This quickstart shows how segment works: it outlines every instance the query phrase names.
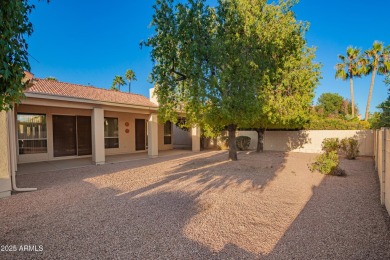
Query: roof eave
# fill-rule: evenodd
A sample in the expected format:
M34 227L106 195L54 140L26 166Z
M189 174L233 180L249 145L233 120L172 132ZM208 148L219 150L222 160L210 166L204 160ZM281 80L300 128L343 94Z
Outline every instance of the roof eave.
M100 105L104 105L122 107L130 108L145 109L156 111L158 110L158 107L154 106L148 106L129 104L113 102L105 101L99 101L90 99L74 97L64 96L60 95L48 94L32 92L25 92L25 96L27 97L43 99L48 99L52 100L65 101L82 103L86 103Z

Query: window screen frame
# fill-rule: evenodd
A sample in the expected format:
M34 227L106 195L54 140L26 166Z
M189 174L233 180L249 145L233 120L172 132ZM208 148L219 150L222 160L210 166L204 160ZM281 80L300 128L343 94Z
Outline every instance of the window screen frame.
M104 141L105 149L115 149L119 148L119 119L116 117L104 117ZM115 128L116 134L110 134L108 130L106 132L106 121L109 125L110 121L111 120L116 120L116 130Z
M172 144L172 139L173 125L171 121L166 121L164 124L164 145L168 145ZM169 131L166 130L170 129L169 130Z
M17 132L17 144L18 154L21 155L39 154L43 154L48 153L48 135L47 118L47 114L43 113L31 113L19 112L16 114ZM26 138L21 138L20 127L21 123L19 116L43 116L44 118L44 129L41 131L44 133L44 137L36 138L37 137L31 138L27 138L29 137L23 136ZM24 147L24 143L30 143L28 142L35 143L39 143L44 144L40 146L36 146L35 146L30 149L33 149L29 151ZM38 149L34 151L35 147L38 147ZM25 132L28 132L27 128ZM24 133L24 129L23 127L23 131ZM32 131L35 132L35 130Z

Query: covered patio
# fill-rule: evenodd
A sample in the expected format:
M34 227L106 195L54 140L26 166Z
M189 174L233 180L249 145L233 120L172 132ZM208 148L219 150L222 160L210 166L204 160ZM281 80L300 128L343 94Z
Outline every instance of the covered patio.
M29 174L49 172L69 169L73 169L95 165L92 161L90 157L85 157L83 158L75 158L63 160L53 160L47 161L18 164L16 173L18 175L16 176ZM144 152L140 153L134 153L114 155L107 155L105 164L111 164L115 163L136 161L138 160L153 159L148 156L148 152ZM159 151L159 157L167 157L169 160L169 157L181 155L184 156L189 156L193 154L192 150L177 149L172 150Z

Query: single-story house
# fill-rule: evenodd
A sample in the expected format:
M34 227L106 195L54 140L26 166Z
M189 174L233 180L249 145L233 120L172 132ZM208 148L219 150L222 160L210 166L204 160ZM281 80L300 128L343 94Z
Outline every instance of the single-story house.
M89 157L94 164L104 164L106 155L127 154L143 152L148 152L149 157L158 157L158 151L173 149L173 126L171 122L159 123L157 117L158 104L141 95L61 82L48 79L32 79L32 83L25 92L26 98L11 111L1 113L0 124L1 131L0 145L4 143L6 147L0 155L5 162L0 161L0 171L0 198L9 195L11 190L10 176L16 172L18 164L74 158ZM192 129L193 151L200 151L200 146L199 128ZM8 167L3 166L8 162Z

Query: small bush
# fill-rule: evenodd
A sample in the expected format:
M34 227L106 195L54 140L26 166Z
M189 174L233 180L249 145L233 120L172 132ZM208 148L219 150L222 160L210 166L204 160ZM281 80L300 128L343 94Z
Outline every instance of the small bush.
M322 149L325 153L329 153L333 151L337 152L339 150L340 146L339 139L337 138L325 138L322 143Z
M357 140L351 137L352 138L345 138L341 140L341 146L340 144L341 149L348 159L353 160L351 159L356 159L356 158L359 154L359 145Z
M251 140L251 138L247 136L239 136L237 137L236 138L236 143L237 149L243 151L243 150L247 150L249 148Z
M333 172L333 175L336 176L346 176L346 174L345 170L340 168L341 167L337 167Z
M326 153L326 152L320 155L316 158L316 162L315 162L311 165L310 170L313 171L317 170L323 174L330 175L336 175L335 173L339 174L338 165L339 167L339 160L338 156L337 151L332 151L328 153Z

